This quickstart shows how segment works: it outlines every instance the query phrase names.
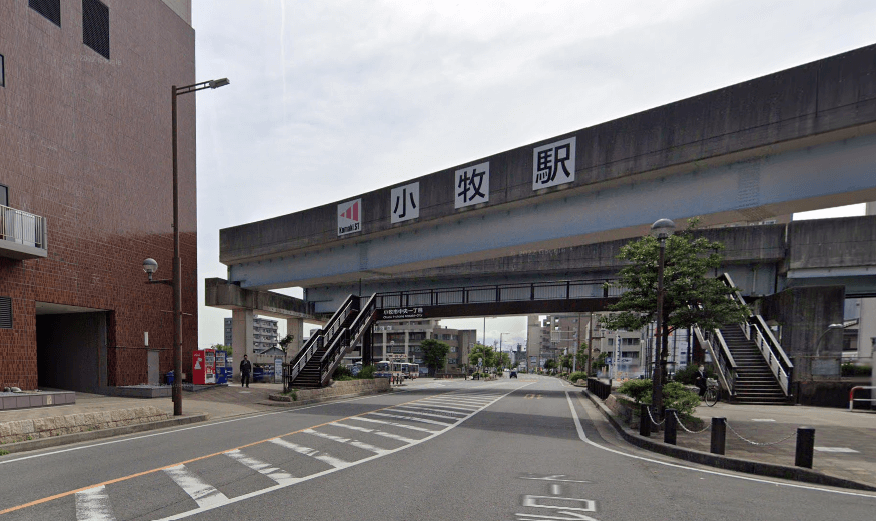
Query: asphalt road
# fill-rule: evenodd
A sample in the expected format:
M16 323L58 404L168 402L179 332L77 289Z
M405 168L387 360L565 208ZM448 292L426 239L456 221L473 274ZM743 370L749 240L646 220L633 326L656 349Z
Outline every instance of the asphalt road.
M705 520L874 520L876 494L783 482L682 464L634 449L617 439L577 389L551 378L522 375L519 380L426 382L410 385L407 391L120 438L28 454L0 456L0 520L135 519L453 520L630 520L639 519Z

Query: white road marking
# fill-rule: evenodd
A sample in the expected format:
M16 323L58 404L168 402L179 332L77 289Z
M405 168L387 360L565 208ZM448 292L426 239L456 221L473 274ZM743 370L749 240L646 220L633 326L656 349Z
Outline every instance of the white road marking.
M266 476L279 484L292 484L301 480L288 473L259 460L245 455L239 450L228 451L225 455L246 466Z
M179 465L177 466L168 468L163 471L170 477L197 503L199 507L205 507L218 506L228 501L228 498L214 487L205 482L198 476L185 467L185 465Z
M470 412L470 411L477 410L480 406L472 406L460 407L455 403L452 405L446 405L445 402L429 401L424 400L415 403L423 404L431 406L436 406L441 407L447 409L458 410Z
M324 452L292 443L279 438L270 440L271 442L299 453L313 458L328 464L337 469L346 468L350 466L354 463L339 459Z
M331 440L340 443L346 444L378 454L384 454L388 453L388 449L384 449L358 440L336 436L311 429L302 430L302 432L318 437Z
M405 445L396 449L388 450L388 455L421 444L445 433L460 425L465 421L475 415L474 413L454 424L450 425L445 429L440 431L434 432L430 435L409 445ZM277 485L239 496L229 500L224 504L230 504L244 501L285 488L290 485ZM166 517L157 521L171 521L185 518L214 509L221 505L200 508ZM301 481L307 481L321 477L338 471L340 468L333 468L301 478ZM374 455L349 464L349 466L359 465L384 456L382 455ZM501 396L491 403L484 406L484 409L499 399L526 385L511 390L506 394ZM289 442L277 443L281 445ZM275 442L284 440L271 440Z
M76 517L77 521L116 521L112 511L108 495L104 486L98 486L75 494L75 499Z
M596 512L596 506L595 501L585 499L545 496L525 495L521 506L526 507L585 512ZM558 504L556 503L568 502L567 505ZM543 504L539 504L539 500L543 500Z
M367 414L371 415L401 419L425 423L439 425L443 427L447 427L454 424L450 423L436 421L423 418L408 416L390 414L386 413L372 412Z
M564 475L552 475L548 476L538 476L540 477L530 476L520 477L520 479L531 480L554 481L562 482L583 483L593 483L590 481L583 480L561 479L567 477Z
M752 419L749 421L758 422L774 422L777 420L773 419Z
M640 456L619 451L596 443L589 439L583 431L583 428L568 391L565 393L579 438L584 442L599 449L619 455L630 458L666 466L707 474L760 483L772 484L772 485L830 493L842 495L846 495L876 499L876 495L840 490L827 489L819 487L774 481L746 476L730 474L704 469L696 468Z
M841 453L859 453L859 451L850 448L838 447L824 447L814 446L814 450L822 452Z
M439 404L416 402L413 405L403 404L396 406L394 408L402 407L410 409L418 409L449 414L464 416L471 413L472 409L462 409L454 407L450 407Z
M555 496L560 496L563 492L563 487L560 485L555 483L551 485L551 494Z
M422 416L441 418L453 420L466 415L458 412L447 412L444 414L437 414L421 412L425 410L435 410L433 409L427 409L420 407L396 406L390 410L411 414L416 414ZM453 416L453 414L458 415L460 416Z
M386 432L372 429L345 424L337 422L335 422L330 425L357 431L370 433L390 439L392 439L406 443L413 443L417 440Z
M408 425L390 421L367 418L360 416L352 417L347 419L371 423L374 423L388 425L432 434L441 431L432 430L416 426Z

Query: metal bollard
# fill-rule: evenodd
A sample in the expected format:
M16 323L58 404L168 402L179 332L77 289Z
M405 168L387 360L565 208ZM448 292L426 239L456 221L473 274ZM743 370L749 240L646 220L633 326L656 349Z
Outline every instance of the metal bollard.
M639 434L645 437L649 437L651 433L651 421L649 411L649 404L640 404L640 423Z
M664 442L668 444L677 445L677 427L676 410L668 407L665 411L665 421Z
M710 453L715 454L724 455L726 447L726 418L712 418L711 441Z
M797 430L797 438L795 460L795 466L809 468L811 469L813 464L814 442L814 437L815 429L808 427L799 427Z

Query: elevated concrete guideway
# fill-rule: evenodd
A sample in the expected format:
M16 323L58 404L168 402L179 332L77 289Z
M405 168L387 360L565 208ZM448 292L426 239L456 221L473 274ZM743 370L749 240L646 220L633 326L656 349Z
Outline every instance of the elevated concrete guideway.
M703 216L704 224L757 220L811 209L876 200L876 46L870 46L519 148L317 208L220 231L220 261L229 266L229 279L245 288L262 289L334 285L542 250L641 236L657 218L667 217L680 221L692 216ZM461 177L468 181L475 172L489 176L488 201L457 208L456 200ZM544 150L553 153L553 173L564 183L543 188L544 172L537 169ZM558 160L574 156L574 170L567 178ZM398 205L418 195L417 209Z

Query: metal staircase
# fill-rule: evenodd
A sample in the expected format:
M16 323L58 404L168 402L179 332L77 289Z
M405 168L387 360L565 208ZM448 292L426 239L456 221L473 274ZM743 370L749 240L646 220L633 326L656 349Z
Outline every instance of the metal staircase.
M739 323L720 328L720 332L736 364L734 401L739 403L754 404L771 404L780 405L789 403L789 397L783 390L762 353L754 341L747 338Z
M325 327L316 331L289 364L284 364L284 388L315 388L329 385L333 374L347 352L360 341L362 337L372 324L376 316L376 295L372 295L364 305L360 296L350 295L334 315L330 318Z
M761 316L751 313L745 322L737 324L729 324L711 332L702 332L699 327L694 328L699 343L711 356L716 365L720 384L731 401L750 404L781 405L794 403L791 388L793 365ZM746 306L743 296L737 291L730 297L740 304ZM729 275L725 273L721 278L730 288L736 287Z

